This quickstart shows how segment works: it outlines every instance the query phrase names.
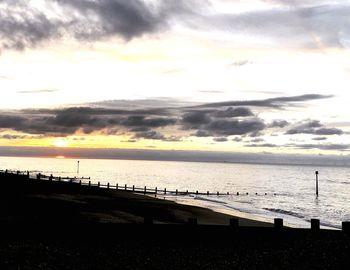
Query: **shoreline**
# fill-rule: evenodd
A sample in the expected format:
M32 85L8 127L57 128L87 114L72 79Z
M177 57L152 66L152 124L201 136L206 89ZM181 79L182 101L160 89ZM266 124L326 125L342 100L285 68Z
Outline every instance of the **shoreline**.
M59 222L63 221L77 223L144 223L146 219L152 219L154 223L167 224L187 224L189 219L197 218L198 224L209 225L229 225L231 218L238 218L240 226L272 227L272 223L264 222L235 216L217 212L207 208L185 204L177 203L171 200L151 197L146 195L136 194L119 190L110 190L80 185L77 183L61 182L42 180L28 179L26 175L20 175L0 173L0 179L4 187L2 188L0 202L4 212L9 214L1 217L2 222L34 221L38 222L42 221Z

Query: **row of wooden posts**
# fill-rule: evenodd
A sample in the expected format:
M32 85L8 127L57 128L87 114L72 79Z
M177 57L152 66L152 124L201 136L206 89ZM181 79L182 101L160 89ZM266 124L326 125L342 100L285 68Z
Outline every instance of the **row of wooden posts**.
M320 220L318 219L311 219L310 221L311 225L310 229L313 231L318 231L321 229L320 226ZM283 219L281 218L276 218L275 217L273 226L276 230L280 230L284 229ZM229 221L229 226L236 228L240 227L239 224L239 219L237 218L230 218ZM343 222L342 223L342 230L343 232L350 233L350 223L349 221L345 221ZM188 220L188 224L194 226L198 225L198 223L197 218L189 218ZM144 219L144 223L147 224L153 224L153 219L148 217Z
M116 189L116 190L132 192L141 194L166 195L187 195L214 196L237 195L235 196L254 194L254 193L244 192L243 193L237 192L233 193L227 192L223 193L218 191L213 193L208 191L207 192L191 191L188 190L184 191L175 190L159 189L156 187L153 189L146 186L142 187L135 187L135 185L130 186L124 185L120 185L117 183L113 185L109 183L105 184L102 184L99 182L95 184L91 182L90 177L56 177L52 175L49 176L39 173L35 175L36 180L61 181L70 182L84 186L95 187L109 189ZM30 180L30 172L12 171L7 171L0 171L1 172L27 176ZM261 195L269 195L271 194L265 193L261 193ZM259 193L255 193L255 196L259 195ZM276 193L271 193L275 196L276 196ZM85 181L90 180L87 182Z

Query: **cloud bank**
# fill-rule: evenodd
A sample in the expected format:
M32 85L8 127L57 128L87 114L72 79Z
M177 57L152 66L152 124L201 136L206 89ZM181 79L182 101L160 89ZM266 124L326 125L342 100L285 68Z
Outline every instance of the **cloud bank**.
M269 122L257 115L255 109L263 106L271 110L282 110L310 100L331 97L311 94L307 95L248 101L231 101L197 105L193 106L179 106L180 102L162 100L120 101L110 101L97 103L87 106L52 109L29 109L14 111L2 111L0 115L0 134L2 139L13 140L40 137L70 136L80 134L100 134L105 136L116 135L129 136L128 142L136 142L140 140L152 140L168 142L174 142L184 140L193 137L211 137L214 143L224 143L230 141L234 141L238 143L246 143L245 147L281 147L264 141L261 136L272 136L276 130L280 131L281 136L292 136L298 134L305 134L321 136L310 140L317 141L326 141L327 137L336 135L340 136L344 134L343 130L333 127L328 127L317 120L308 120L292 123L278 119ZM283 146L301 149L346 150L345 145L314 144L306 143L300 144L288 144ZM136 109L121 108L117 105L125 104ZM159 107L160 103L164 103L164 107ZM18 132L12 135L10 131Z
M280 3L280 7L271 4L271 8L254 11L238 13L234 11L220 12L215 9L215 1L176 0L145 1L141 0L101 0L97 1L89 0L61 0L43 1L40 6L36 0L5 0L0 2L0 48L5 49L15 49L20 50L40 44L69 37L84 42L102 41L112 37L119 37L125 40L129 40L146 35L163 32L171 29L173 25L178 24L195 31L218 32L230 33L232 36L243 33L252 36L270 40L275 46L302 47L323 49L325 47L348 47L350 23L348 19L350 14L350 3L344 2L306 1L301 2L291 1L269 1ZM248 64L244 61L235 63L241 65Z

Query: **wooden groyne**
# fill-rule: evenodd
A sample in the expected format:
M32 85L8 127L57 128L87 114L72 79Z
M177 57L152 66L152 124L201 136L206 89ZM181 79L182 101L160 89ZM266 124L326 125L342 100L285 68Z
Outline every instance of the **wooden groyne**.
M170 190L166 188L157 188L159 187L151 188L146 186L140 187L133 185L121 184L117 183L113 184L109 182L105 184L100 182L94 183L91 181L90 177L59 177L51 175L47 175L40 173L31 173L28 171L22 171L0 170L0 173L5 174L11 174L20 175L26 177L30 180L57 181L55 182L68 182L85 186L96 187L109 190L110 189L114 189L116 190L130 192L147 195L160 195L183 196L226 196L230 195L239 196L246 196L250 195L259 196L266 196L270 195L275 196L278 194L274 193L264 193L234 192L220 192L218 191L214 192L206 191L206 192L195 190L197 191L181 190L176 189L174 190Z

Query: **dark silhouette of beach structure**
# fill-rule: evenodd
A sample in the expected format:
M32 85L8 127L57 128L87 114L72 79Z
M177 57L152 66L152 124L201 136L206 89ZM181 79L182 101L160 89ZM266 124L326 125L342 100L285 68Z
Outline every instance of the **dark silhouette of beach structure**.
M114 189L82 184L81 179L62 179L58 181L51 175L48 179L28 178L28 174L4 172L0 172L0 221L1 225L0 242L0 269L198 269L339 269L350 261L350 227L348 222L343 222L343 230L330 230L320 229L320 221L316 219L311 221L311 228L297 229L283 227L283 219L275 219L273 224L265 224L214 213L208 210L190 206L185 206L164 200ZM219 220L216 225L214 220Z

